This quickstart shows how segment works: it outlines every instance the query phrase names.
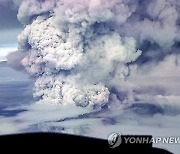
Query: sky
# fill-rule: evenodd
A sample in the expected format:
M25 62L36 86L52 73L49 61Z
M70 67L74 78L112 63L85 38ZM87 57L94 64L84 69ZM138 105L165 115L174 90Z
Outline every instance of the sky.
M21 23L17 20L17 10L13 9L11 9L7 6L1 5L1 2L0 5L0 61L3 61L7 59L5 58L8 53L12 51L16 51L17 49L17 35L21 32L23 27Z

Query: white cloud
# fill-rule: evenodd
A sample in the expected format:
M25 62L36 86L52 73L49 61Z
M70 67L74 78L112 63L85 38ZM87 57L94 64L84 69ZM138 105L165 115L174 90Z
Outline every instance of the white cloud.
M7 46L7 47L1 47L0 45L0 61L7 61L7 60L6 56L10 53L15 52L13 51L17 51L17 49L16 44L15 46L14 44L12 48L11 46L13 45L8 45ZM8 46L9 46L10 46L9 48Z

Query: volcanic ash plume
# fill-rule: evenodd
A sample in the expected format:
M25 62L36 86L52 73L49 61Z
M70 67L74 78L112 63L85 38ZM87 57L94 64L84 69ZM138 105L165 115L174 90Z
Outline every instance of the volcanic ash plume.
M18 36L19 47L19 51L26 52L27 56L22 61L22 63L28 72L37 79L35 83L34 96L38 101L38 103L45 103L60 104L64 105L69 104L75 104L82 107L99 108L110 102L111 94L112 96L111 89L118 89L119 85L118 82L126 77L129 73L128 63L136 60L141 53L142 52L136 49L136 41L131 37L120 36L118 30L120 25L130 16L134 9L129 6L124 4L119 0L108 1L98 0L37 0L31 0L33 1L25 0L22 3L19 9L18 19L25 25L24 31Z

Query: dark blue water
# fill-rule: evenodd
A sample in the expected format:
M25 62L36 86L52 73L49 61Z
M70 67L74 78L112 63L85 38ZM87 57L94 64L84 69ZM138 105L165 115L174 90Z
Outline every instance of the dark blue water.
M19 112L23 112L23 110L20 110L8 111L4 109L20 106L25 105L27 105L31 103L33 99L32 94L33 80L29 78L29 77L26 73L17 71L11 68L4 62L2 63L1 61L0 66L0 116L13 116L19 113Z

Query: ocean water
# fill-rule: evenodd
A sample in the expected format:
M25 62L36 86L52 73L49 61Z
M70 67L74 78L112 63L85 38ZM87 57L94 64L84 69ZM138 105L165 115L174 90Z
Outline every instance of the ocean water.
M33 93L33 88L34 80L28 76L25 72L19 71L14 70L8 66L6 62L1 62L0 65L0 135L6 134L10 134L32 132L52 132L73 134L87 136L102 138L107 139L108 135L113 132L117 132L126 135L142 135L165 136L163 137L172 136L180 136L180 113L172 114L166 114L163 108L159 106L154 103L145 102L143 103L135 102L129 107L125 109L120 108L115 110L110 110L107 108L100 110L91 110L84 108L78 107L71 105L71 106L45 105L40 105L36 104L32 97ZM163 144L159 143L152 146L164 148L171 151L177 153L180 149L179 144Z

